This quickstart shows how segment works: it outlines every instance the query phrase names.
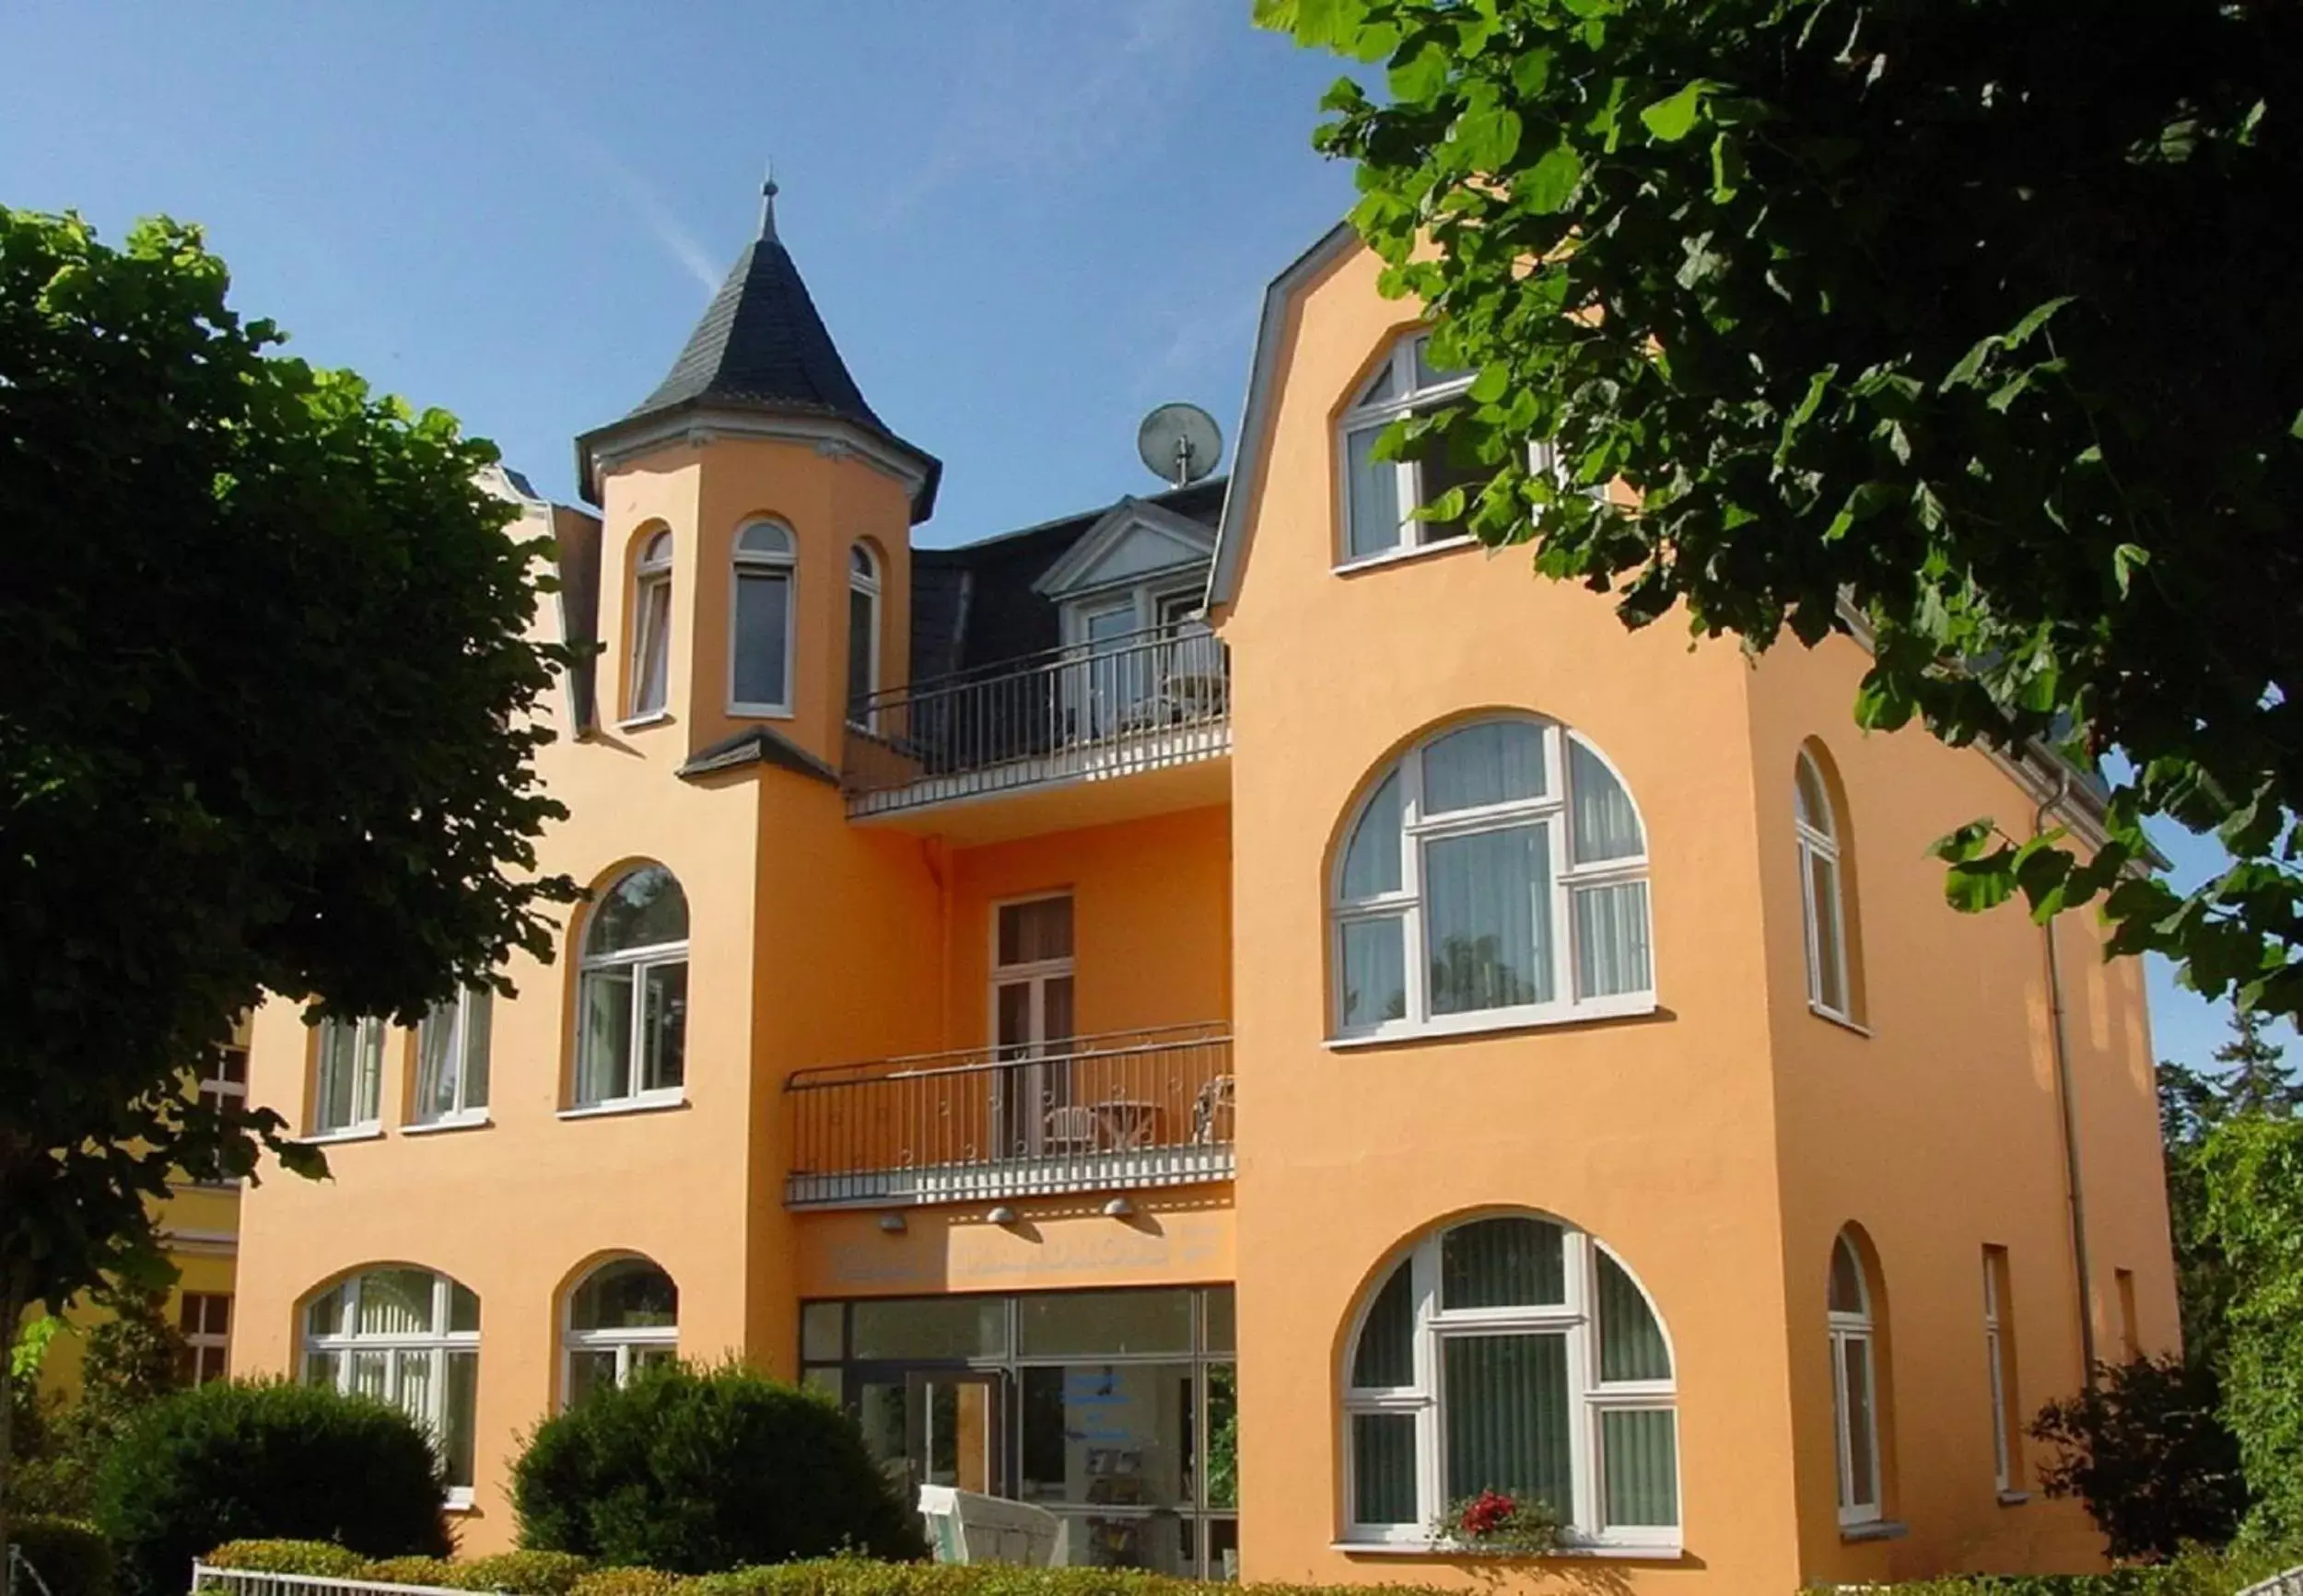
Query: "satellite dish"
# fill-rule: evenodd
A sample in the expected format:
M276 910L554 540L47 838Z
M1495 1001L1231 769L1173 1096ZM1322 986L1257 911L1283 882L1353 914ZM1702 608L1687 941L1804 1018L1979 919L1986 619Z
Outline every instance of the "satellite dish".
M1139 430L1139 454L1148 470L1179 488L1208 476L1220 462L1222 438L1215 420L1204 410L1189 403L1173 402L1155 407L1144 419Z

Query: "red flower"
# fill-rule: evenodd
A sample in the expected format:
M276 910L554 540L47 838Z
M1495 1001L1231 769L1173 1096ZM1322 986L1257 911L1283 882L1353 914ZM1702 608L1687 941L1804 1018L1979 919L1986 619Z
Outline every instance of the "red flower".
M1491 1490L1485 1490L1464 1506L1458 1526L1465 1534L1477 1538L1497 1532L1508 1527L1518 1512L1518 1504L1513 1497Z

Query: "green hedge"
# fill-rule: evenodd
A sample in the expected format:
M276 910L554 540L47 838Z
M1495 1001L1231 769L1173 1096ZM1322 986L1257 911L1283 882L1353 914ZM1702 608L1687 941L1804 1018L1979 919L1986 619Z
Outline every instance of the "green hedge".
M511 1553L459 1564L427 1558L399 1558L369 1563L336 1546L305 1542L243 1542L217 1548L205 1560L218 1567L375 1579L389 1583L432 1584L464 1591L503 1590L517 1596L1439 1596L1430 1586L1217 1585L1130 1570L1086 1567L1041 1569L993 1565L953 1566L843 1557L745 1568L706 1576L680 1576L643 1567L589 1567L582 1559L557 1554ZM2228 1596L2303 1562L2303 1553L2245 1548L2224 1553L2192 1553L2164 1565L2123 1568L2099 1575L1958 1576L1876 1588L1898 1596Z
M111 1549L94 1524L77 1520L55 1517L29 1516L10 1521L8 1536L53 1596L111 1596L114 1587L114 1560Z

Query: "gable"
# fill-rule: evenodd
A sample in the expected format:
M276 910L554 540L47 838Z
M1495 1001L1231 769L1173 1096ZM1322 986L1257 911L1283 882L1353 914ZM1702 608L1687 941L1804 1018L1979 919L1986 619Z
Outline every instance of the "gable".
M1149 575L1204 567L1211 556L1214 540L1210 528L1157 506L1125 498L1101 518L1034 583L1035 591L1054 600L1128 582Z

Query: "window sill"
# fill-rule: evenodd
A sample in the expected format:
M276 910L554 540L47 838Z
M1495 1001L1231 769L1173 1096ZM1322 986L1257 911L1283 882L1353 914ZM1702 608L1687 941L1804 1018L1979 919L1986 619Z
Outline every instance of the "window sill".
M668 708L641 715L625 717L614 724L618 731L630 731L670 723L674 718Z
M1868 1039L1873 1036L1872 1031L1866 1026L1848 1017L1836 1012L1810 999L1808 1006L1811 1014L1818 1019Z
M1875 1520L1857 1523L1844 1524L1841 1527L1840 1537L1843 1543L1853 1544L1890 1541L1903 1538L1909 1534L1908 1526L1897 1520Z
M789 706L761 705L732 704L728 705L726 712L731 718L755 719L790 720L794 718L794 710Z
M2031 1493L2026 1490L2005 1489L1998 1492L1996 1498L1997 1504L2004 1508L2017 1507L2028 1504L2031 1499Z
M1386 1556L1409 1558L1490 1561L1609 1560L1673 1563L1683 1561L1686 1555L1681 1546L1596 1544L1563 1545L1544 1553L1502 1552L1463 1547L1435 1541L1381 1542L1347 1540L1331 1543L1329 1551L1351 1556Z
M473 1490L470 1487L450 1487L443 1499L442 1507L444 1511L450 1514L462 1515L472 1514L477 1511Z
M418 1136L482 1128L492 1126L493 1121L485 1111L446 1116L432 1121L405 1124L401 1127L403 1135Z
M617 1116L684 1109L689 1105L683 1089L668 1092L638 1096L556 1110L556 1117L562 1120L573 1120Z
M1557 1013L1499 1019L1488 1015L1456 1016L1414 1028L1327 1037L1324 1043L1330 1051L1344 1051L1589 1024L1597 1022L1652 1017L1662 1009L1652 995L1632 1000L1603 1000Z
M341 1129L310 1134L298 1138L302 1146L323 1146L378 1139L385 1135L380 1123L370 1123Z
M1478 540L1467 534L1425 543L1396 548L1339 562L1331 567L1332 575L1349 577L1366 571L1392 566L1428 557L1478 546Z

